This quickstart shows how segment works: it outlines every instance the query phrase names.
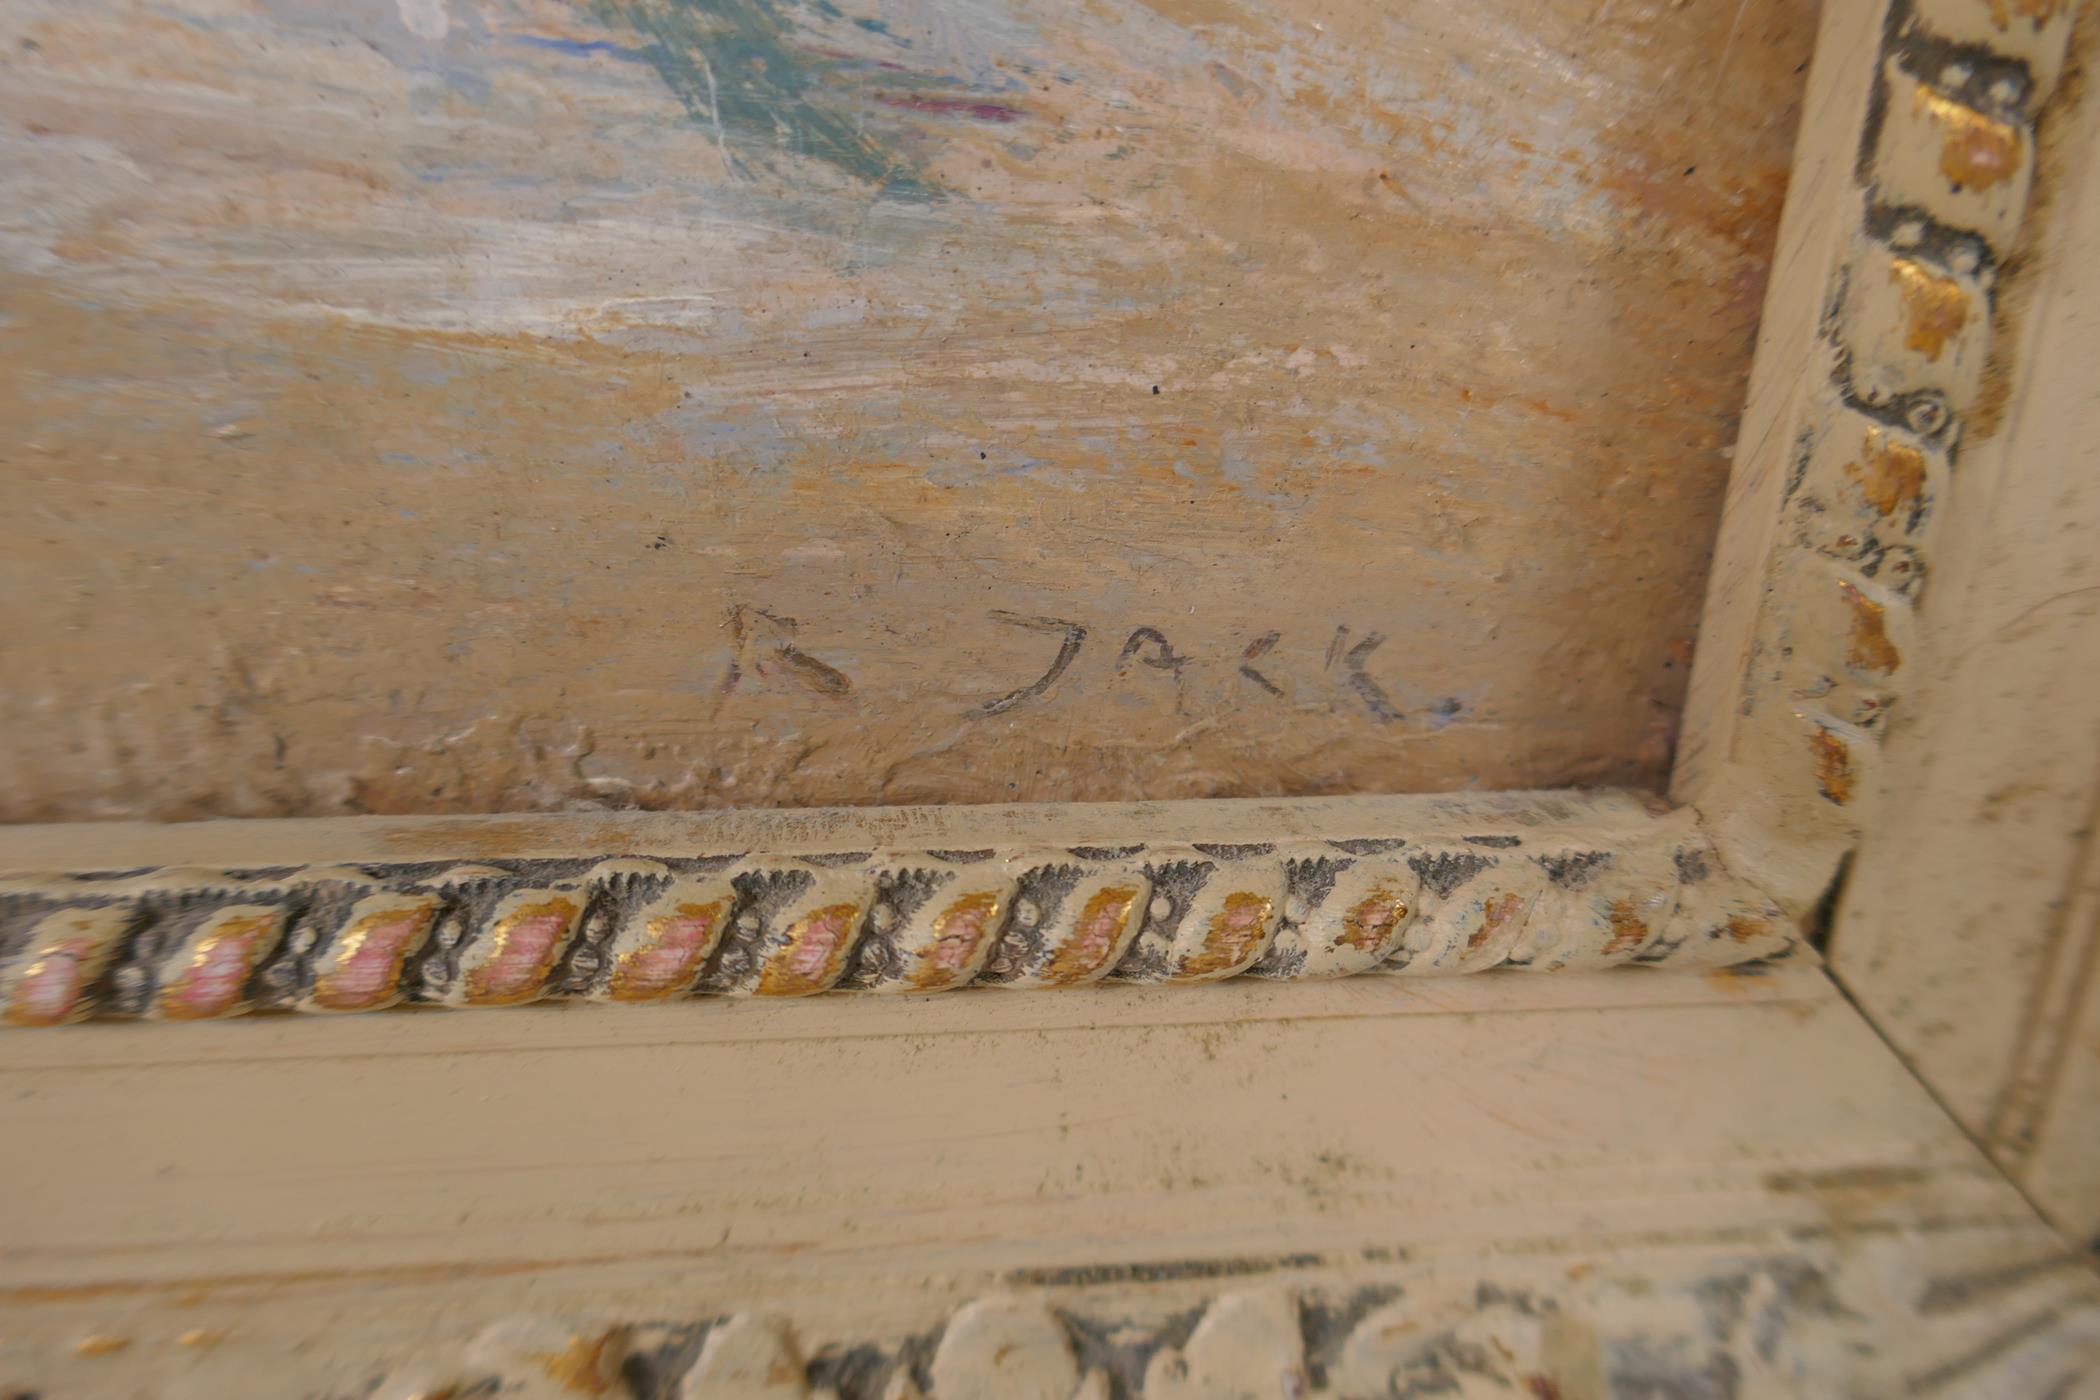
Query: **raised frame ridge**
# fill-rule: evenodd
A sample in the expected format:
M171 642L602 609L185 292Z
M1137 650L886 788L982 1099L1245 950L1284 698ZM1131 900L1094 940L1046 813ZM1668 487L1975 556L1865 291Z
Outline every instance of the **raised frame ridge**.
M1854 803L1867 789L1888 725L1915 679L1919 605L1927 592L1949 475L1986 394L1999 271L2018 246L2036 163L2036 121L2059 84L2075 15L2072 3L2009 6L1984 0L1899 0L1877 6L1828 6L1810 81L1810 106L1775 265L1786 274L1768 298L1672 791L1699 809L1724 853L1798 918L1817 904L1860 835Z
M635 816L198 824L189 828L22 828L0 850L0 863L24 872L0 881L0 1015L16 1025L55 1024L91 1015L190 1020L260 1009L342 1012L409 1004L493 1007L560 997L639 1003L698 993L792 997L835 989L922 993L978 984L1045 989L1109 979L1172 983L1388 972L1431 977L1506 966L1541 970L1634 963L1713 966L1782 954L1796 939L1782 913L1729 873L1692 815L1634 793L1600 792L1108 806L840 810L694 817ZM34 860L54 841L90 859L85 871L35 874Z

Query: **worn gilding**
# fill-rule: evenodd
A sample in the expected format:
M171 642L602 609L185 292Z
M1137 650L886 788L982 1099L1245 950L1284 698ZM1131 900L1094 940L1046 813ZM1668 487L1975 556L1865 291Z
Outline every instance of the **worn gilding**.
M1483 901L1478 926L1466 940L1465 949L1468 953L1476 952L1491 941L1524 912L1526 905L1525 897L1515 893L1502 893Z
M312 1004L318 1010L349 1012L376 1009L398 1000L401 974L406 959L421 946L441 905L434 896L375 895L358 903L338 940L325 952L315 977Z
M109 963L134 915L120 907L58 911L43 918L33 930L26 950L20 955L7 992L6 1023L18 1026L51 1026L78 1019L88 1013L87 990Z
M173 960L155 1001L154 1015L173 1020L208 1019L233 1013L241 1004L248 979L262 960L274 949L284 929L285 913L281 907L237 906L215 912L202 922Z
M1921 353L1928 359L1937 361L1949 340L1960 334L1968 320L1971 299L1955 279L1935 272L1916 260L1896 257L1890 264L1889 280L1898 287L1904 309L1904 348Z
M512 1005L537 998L574 928L582 907L578 899L566 894L547 892L537 897L530 893L511 897L493 920L487 934L470 948L474 964L465 969L465 1003L476 1006Z
M1380 887L1347 909L1342 920L1342 930L1336 939L1337 944L1368 952L1382 947L1411 911L1409 897L1403 893Z
M1941 95L1922 82L1914 85L1913 100L1921 112L1942 131L1938 169L1956 188L1985 190L2015 176L2021 168L2023 140L2021 130L2011 123L1987 115Z
M2039 28L2070 12L2073 0L1985 0L1988 6L1991 22L2001 32L2008 31L2014 19L2028 20L2034 27Z
M1908 678L1921 673L1911 639L1943 628L1923 613L1940 539L1961 497L1936 488L1973 444L2000 437L2015 388L2040 371L2012 364L2035 350L1998 312L2026 306L2034 266L2021 246L2037 169L2068 159L2092 113L2080 108L2053 127L2044 111L2065 59L2074 5L1944 0L1825 6L1814 88L1822 135L1801 153L1781 261L1795 285L1773 300L1744 417L1693 689L1695 721L1680 746L1672 790L1709 820L1724 849L1760 883L1745 892L1694 880L1676 942L1699 959L1777 943L1759 931L1758 907L1766 902L1803 917L1827 899L1863 832L1852 806L1901 717ZM2083 256L2062 238L2079 200L2058 180L2058 207L2033 246L2045 261ZM1970 517L1995 512L1989 484L1971 482ZM1637 955L1678 956L1668 938ZM1976 582L1959 563L1951 576L1957 589ZM1987 453L1991 471L2007 465L1996 443ZM1845 460L1867 422L1864 455ZM2065 308L2035 306L2047 324Z
M761 996L803 996L826 990L838 980L867 909L863 903L845 902L819 906L791 924L782 943L766 959L755 990Z
M996 934L1001 922L1001 896L995 891L976 891L954 899L933 921L934 936L931 948L919 960L907 979L915 990L933 990L953 984L979 961L987 940Z
M1879 429L1868 429L1858 461L1848 462L1843 470L1855 482L1862 497L1883 517L1895 517L1923 502L1926 477L1925 456L1918 448L1892 439Z
M1831 802L1840 805L1848 804L1853 797L1855 778L1850 747L1844 739L1829 728L1818 725L1813 730L1810 740L1817 786L1822 795Z
M971 854L921 850L612 858L523 857L434 868L425 860L247 870L168 866L121 875L27 875L0 882L0 934L16 952L0 965L0 1000L41 1024L94 1014L202 1019L241 1014L250 983L273 1009L369 1010L400 1000L412 968L418 1000L434 1006L508 1005L554 995L641 1002L703 994L797 996L830 990L931 992L970 984L1065 987L1107 976L1145 983L1236 977L1319 978L1388 969L1419 977L1509 964L1538 969L1673 957L1626 921L1659 929L1681 883L1721 871L1719 858L1679 859L1694 817L1627 802L1615 840L1588 825L1552 831L1563 815L1553 798L1521 838L1496 834L1446 844L1394 838L1298 838L1269 843L1022 847ZM1701 905L1702 931L1729 916L1773 909L1748 886ZM1700 948L1703 963L1765 955L1761 942L1744 950ZM112 949L130 946L130 962L106 978ZM1537 922L1535 947L1516 943Z
M1117 885L1101 888L1088 899L1073 924L1071 935L1058 947L1043 975L1045 985L1059 986L1074 985L1105 973L1129 931L1144 891L1134 886Z
M1360 854L1336 870L1328 861L1297 863L1285 887L1273 940L1250 970L1254 975L1319 977L1348 975L1374 968L1397 950L1417 916L1421 881L1403 853Z
M1612 955L1637 949L1651 937L1651 928L1640 916L1640 909L1634 900L1621 898L1609 902L1607 918L1611 934L1603 946L1604 954Z
M1514 953L1547 886L1546 872L1537 859L1512 849L1492 857L1476 849L1424 854L1424 892L1421 909L1394 963L1409 974L1451 975L1499 965ZM1472 866L1471 873L1456 873Z
M1227 892L1204 930L1200 949L1173 974L1172 980L1203 980L1228 974L1244 967L1258 955L1270 935L1275 905L1266 895L1244 891Z
M1773 931L1773 920L1747 915L1737 915L1727 919L1722 925L1728 937L1739 944L1770 937Z
M1856 585L1841 578L1836 584L1840 595L1850 612L1851 619L1847 659L1854 668L1882 673L1894 672L1901 664L1900 652L1888 637L1886 607L1868 596Z
M667 911L643 916L640 935L632 944L616 951L606 993L609 1000L644 1003L676 995L690 987L705 959L719 941L731 911L733 901L727 896L706 902L675 898L665 901L673 906Z

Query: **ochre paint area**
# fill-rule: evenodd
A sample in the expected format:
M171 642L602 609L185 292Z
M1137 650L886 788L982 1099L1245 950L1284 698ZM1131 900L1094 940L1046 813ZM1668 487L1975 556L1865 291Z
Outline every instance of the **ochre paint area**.
M0 817L12 819L1103 799L1659 783L1668 768L1812 27L1802 1L1585 4L942 4L404 3L202 5L139 12L94 2L0 16L0 425L10 507L0 717Z

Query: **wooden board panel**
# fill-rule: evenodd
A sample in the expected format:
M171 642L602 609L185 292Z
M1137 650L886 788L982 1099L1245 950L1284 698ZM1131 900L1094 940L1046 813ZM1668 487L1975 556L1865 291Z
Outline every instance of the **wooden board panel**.
M1599 791L1290 798L1259 801L1007 804L891 808L737 809L712 812L521 814L465 820L437 816L359 817L172 823L118 822L0 825L0 876L180 865L229 869L337 863L457 861L750 852L829 856L877 850L966 850L980 846L1118 847L1146 841L1244 845L1371 838L1431 842L1486 834L1491 846L1506 847L1507 836L1580 832L1604 847L1640 840L1656 831L1664 805L1649 793Z
M2100 757L2100 573L2090 545L2100 508L2091 459L2100 424L2092 367L2100 352L2100 103L2077 81L2044 116L2030 246L2008 271L2000 302L2010 330L1998 355L1993 410L1963 454L1948 507L1953 539L1931 581L1925 616L1926 686L1909 721L1895 730L1831 946L1838 975L1945 1102L2078 1238L2100 1238L2100 849L2094 807ZM2100 52L2100 12L2085 8L2073 60L2087 69Z
M1131 1335L1186 1338L1189 1311L1236 1289L1342 1298L1347 1321L1399 1300L1395 1336L1490 1326L1510 1300L1590 1337L1588 1353L1548 1347L1568 1395L1642 1392L1576 1383L1588 1368L1684 1376L1739 1367L1740 1393L1885 1393L1906 1375L1926 1394L2035 1393L2094 1364L2096 1284L1937 1109L1817 970L1798 968L1751 978L1574 974L1552 979L1477 977L1423 990L1387 980L1282 989L1114 990L1040 997L1028 1022L983 1021L974 992L934 1000L534 1013L190 1028L91 1027L0 1042L0 1094L17 1151L0 1164L0 1380L81 1394L151 1375L155 1394L364 1393L379 1370L459 1362L473 1338L523 1312L580 1327L701 1323L735 1310L788 1317L808 1350L933 1334L964 1300L990 1292L1036 1296Z
M1676 998L1648 1004L1596 973L1587 1006L1553 998L1526 1014L1524 989L1490 977L1419 999L1397 981L1329 989L1348 1014L1319 1015L1317 994L1243 1021L1248 994L1063 993L1023 1026L983 1026L985 993L952 993L955 1009L918 1001L722 1012L690 1005L603 1016L568 1008L485 1019L468 1041L442 1017L350 1018L313 1025L289 1048L280 1026L228 1022L178 1046L151 1030L95 1027L7 1038L3 1062L13 1130L41 1147L6 1164L4 1285L170 1292L218 1276L373 1274L444 1266L498 1272L612 1259L676 1260L687 1287L928 1257L1016 1268L1526 1238L1569 1228L1616 1233L1829 1224L1832 1201L1774 1176L1865 1173L1873 1187L1843 1195L1859 1221L2014 1219L2025 1209L1812 970L1772 987L1679 977ZM1802 1098L1801 1085L1832 1062L1862 1067L1828 1097ZM1902 1162L1893 1179L1865 1169Z
M49 818L1160 797L1659 782L1666 771L1812 27L1808 0L1309 4L694 0L183 0L162 6L10 0L0 8L0 414L10 485L0 817Z

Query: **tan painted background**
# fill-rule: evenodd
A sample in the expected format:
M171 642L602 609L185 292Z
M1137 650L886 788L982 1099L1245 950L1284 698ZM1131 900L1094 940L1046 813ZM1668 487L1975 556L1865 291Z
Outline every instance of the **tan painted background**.
M166 4L0 2L0 451L5 453L0 818L1171 797L1661 781L1667 769L1814 20L1807 0L1342 0L1263 5L1222 0L599 0L180 0Z

